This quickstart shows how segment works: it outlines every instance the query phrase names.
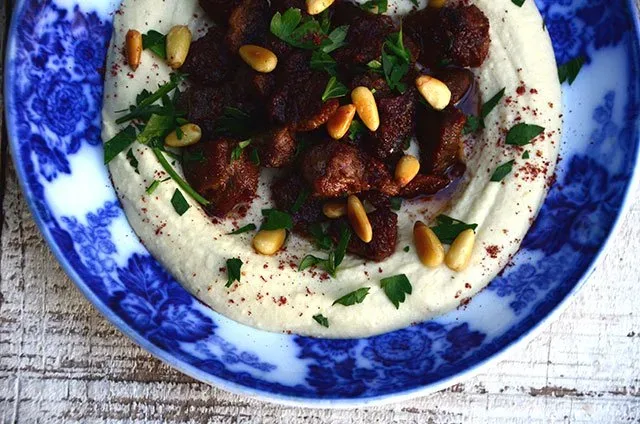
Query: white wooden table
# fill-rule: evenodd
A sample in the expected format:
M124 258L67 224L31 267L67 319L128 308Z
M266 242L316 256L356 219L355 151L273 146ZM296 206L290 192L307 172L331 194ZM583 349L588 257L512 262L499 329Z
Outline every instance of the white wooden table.
M501 361L485 369L476 377L436 394L391 406L352 410L322 410L282 407L231 394L197 382L163 364L135 345L105 320L79 292L58 265L38 231L21 193L7 151L6 140L1 139L0 200L2 207L0 270L0 423L254 423L388 423L528 423L640 423L640 289L640 192L635 193L633 205L621 229L597 270L583 289L559 318L532 340L508 352ZM0 8L0 20L6 10Z

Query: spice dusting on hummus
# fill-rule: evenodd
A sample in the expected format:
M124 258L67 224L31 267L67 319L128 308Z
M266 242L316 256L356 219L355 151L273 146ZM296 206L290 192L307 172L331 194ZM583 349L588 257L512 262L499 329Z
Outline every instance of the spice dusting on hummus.
M296 0L166 0L159 8L155 0L124 0L116 16L108 59L103 110L105 159L129 222L147 248L183 286L216 311L242 323L265 330L323 337L365 337L407 326L444 313L466 303L508 264L535 218L553 178L561 131L561 87L549 37L533 1L521 5L487 0L456 2L419 9L411 0L365 2ZM565 70L565 79L573 80L572 70Z

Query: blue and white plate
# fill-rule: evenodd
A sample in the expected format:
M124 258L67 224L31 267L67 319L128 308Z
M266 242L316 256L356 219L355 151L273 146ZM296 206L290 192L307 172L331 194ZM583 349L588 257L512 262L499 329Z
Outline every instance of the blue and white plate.
M110 321L151 353L193 377L228 390L278 402L314 406L350 406L390 401L427 393L450 385L532 332L580 287L588 276L626 206L626 197L635 175L638 152L639 56L636 9L631 0L538 0L560 64L582 55L587 63L572 86L564 85L565 129L557 179L534 226L508 268L464 308L422 324L372 338L351 340L333 340L267 333L235 323L205 307L179 285L146 251L128 225L102 162L100 116L105 58L116 0L18 0L11 28L6 63L6 107L13 158L33 215L56 257L81 290Z

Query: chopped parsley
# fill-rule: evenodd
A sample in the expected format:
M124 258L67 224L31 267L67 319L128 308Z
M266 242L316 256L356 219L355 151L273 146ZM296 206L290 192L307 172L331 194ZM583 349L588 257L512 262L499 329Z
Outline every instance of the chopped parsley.
M359 137L365 134L367 130L365 126L359 121L355 119L354 119L351 124L349 130L349 137L352 141L356 141Z
M178 186L199 203L206 206L210 204L208 200L204 198L195 191L175 170L169 163L164 155L164 153L161 149L157 148L153 148L152 150L154 154L160 163L167 174L178 184Z
M337 269L344 259L346 253L347 247L352 235L351 231L347 226L343 226L341 229L339 241L336 247L328 253L328 257L326 259L317 257L313 255L308 255L304 257L299 266L298 271L302 271L313 266L318 266L323 269L333 277L336 276ZM328 237L329 248L333 245L332 241ZM324 242L327 243L326 239Z
M329 75L334 76L337 74L337 64L335 60L327 53L321 50L313 51L310 63L311 69L319 71L326 71Z
M324 102L330 99L344 97L349 91L345 85L338 81L336 76L332 76L329 80L322 96L322 101Z
M275 13L270 24L270 29L271 33L286 43L298 48L312 50L326 46L332 43L327 36L319 22L312 18L307 18L303 19L300 9L290 8L282 14L279 12Z
M410 246L405 246L403 250L408 253L410 250Z
M256 230L257 228L255 224L251 223L250 223L231 232L227 234L230 235L236 235Z
M382 69L382 63L378 60L373 60L369 62L368 62L366 66L369 69L376 72L380 72Z
M388 8L388 0L370 0L360 5L361 8L367 11L374 13L381 14L387 12Z
M231 287L234 282L236 281L240 282L241 276L241 268L243 263L240 259L236 258L226 260L227 276L227 282L225 287Z
M419 3L418 0L410 0L412 4L416 7L419 7Z
M328 35L328 39L330 43L321 48L324 53L330 53L346 45L346 39L348 32L350 26L347 25L337 27L332 31Z
M514 160L505 163L497 167L492 176L491 179L492 182L500 182L510 173L511 173L514 162Z
M402 80L408 72L411 58L410 51L405 48L403 41L403 34L401 29L399 32L389 35L383 46L381 58L382 70L388 85L391 89L403 93L408 88Z
M240 159L245 148L249 146L253 140L249 139L239 142L237 146L232 150L230 159L230 163Z
M139 174L139 168L138 170L139 163L137 159L134 155L133 153L133 149L130 148L127 153L126 156L130 165L132 166L137 174Z
M274 209L262 209L262 215L266 218L262 225L260 229L263 230L276 230L280 229L291 230L293 227L293 221L291 215L285 212Z
M179 189L176 189L171 199L172 204L176 213L181 216L191 207L184 197L182 193Z
M203 150L184 150L183 156L182 157L182 161L185 162L197 162L202 163L206 161L206 159L202 151Z
M523 123L519 123L510 129L507 135L505 143L509 145L522 146L530 144L532 140L544 132L545 128L537 125Z
M305 188L303 188L298 195L293 205L291 206L290 211L293 213L297 213L304 204L308 198L311 193L309 189Z
M390 197L389 200L390 206L392 210L399 211L401 208L403 199L399 197Z
M145 34L142 35L143 49L147 49L151 51L159 57L166 60L166 36L159 32L154 30L150 30Z
M525 2L525 0L511 0L513 4L514 4L519 7L522 7Z
M529 159L530 157L530 155L529 151L525 151L522 156L522 159Z
M359 304L363 302L366 297L369 293L370 287L363 287L348 294L334 301L333 305L340 304L344 306L351 306L355 304Z
M165 182L171 179L170 177L168 178L163 179L165 180L154 180L145 191L149 195L153 194L162 182Z
M478 224L468 224L456 219L450 217L442 214L436 218L436 226L432 227L431 228L439 239L443 244L452 244L459 234L468 229L476 230Z
M160 86L153 94L145 90L137 97L137 105L130 108L129 113L117 119L115 123L120 124L136 119L140 119L147 120L153 113L161 115L165 115L173 110L172 106L163 100L163 105L155 105L156 102L162 99L166 99L169 93L177 89L178 85L185 79L185 74L173 73L170 76L170 81Z
M329 320L321 314L316 314L318 315L314 315L313 318L317 323L324 327L329 328Z
M585 62L585 58L583 56L579 56L562 65L558 66L558 74L560 83L564 83L566 81L570 85L574 82L578 75L581 69Z
M104 163L107 164L128 147L136 140L136 132L134 126L128 126L122 131L106 142L104 146Z
M309 228L309 232L314 239L316 247L321 250L329 250L333 247L333 242L327 231L328 224L322 223L314 223Z
M381 279L381 285L386 295L398 310L399 309L399 305L406 300L406 295L412 295L412 286L409 280L405 274L401 274L387 278Z
M485 127L484 119L493 111L500 101L504 96L506 89L507 88L503 88L489 100L483 104L481 108L481 112L479 117L472 115L468 116L465 125L464 130L464 134L469 134L474 132Z
M261 162L258 150L255 148L253 148L249 156L250 161L255 165L258 166L262 163Z

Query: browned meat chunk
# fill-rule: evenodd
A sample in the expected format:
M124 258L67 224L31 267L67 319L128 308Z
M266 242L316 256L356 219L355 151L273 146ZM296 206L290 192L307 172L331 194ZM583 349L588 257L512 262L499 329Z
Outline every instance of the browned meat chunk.
M384 98L377 101L380 118L380 126L377 131L371 133L371 151L374 156L381 160L386 160L402 153L402 147L404 140L412 134L415 129L416 105L416 91L413 89L409 89L402 95L394 97Z
M347 45L335 51L335 59L341 66L364 65L373 60L379 60L381 55L383 45L388 35L396 31L395 25L390 17L386 15L380 15L367 12L348 2L340 2L334 6L334 12L332 24L337 26L344 25L350 25L346 39Z
M241 0L232 10L228 22L228 28L226 38L227 45L232 52L236 53L241 46L247 44L256 44L260 45L264 44L266 34L269 33L269 26L272 14L267 0Z
M267 105L270 118L274 121L283 124L289 124L297 131L309 131L317 128L326 122L340 104L335 98L325 102L321 100L329 78L326 73L311 70L309 53L297 52L288 57L278 69L275 90Z
M466 116L456 108L449 106L441 112L430 110L425 107L419 107L416 136L420 145L422 160L422 171L427 173L442 174L451 166L459 160L459 152L461 148L463 130L466 120Z
M387 208L381 208L367 214L372 227L373 233L373 240L369 243L365 243L355 235L352 236L346 250L361 257L379 262L394 254L397 242L397 215ZM337 238L340 229L342 225L348 225L344 218L332 223L330 230L334 238Z
M244 150L239 159L231 161L232 150L237 146L237 141L229 139L222 138L213 141L200 143L187 149L191 157L201 154L204 160L184 160L183 167L185 176L190 185L200 194L212 203L208 210L213 216L224 217L239 205L248 203L255 197L257 189L259 176L259 168L248 159L248 154Z
M387 97L391 95L391 91L384 77L380 74L373 72L366 72L368 73L360 74L356 75L351 81L350 85L352 90L359 86L363 86L373 90L375 90L374 97L377 99Z
M479 67L484 61L488 53L490 42L489 31L490 27L489 20L476 5L458 7L444 7L440 9L429 8L413 13L404 20L404 27L408 33L422 44L420 62L424 65L430 67L439 66L443 61L462 67Z
M389 195L395 195L398 189L385 165L370 157L355 147L345 143L334 141L329 141L319 144L304 153L302 161L301 168L304 178L312 187L314 195L323 198L334 198L375 189Z
M216 28L210 28L207 34L203 37L192 43L189 54L181 70L187 74L201 85L213 85L222 81L229 73L236 63L234 58L224 43L222 32Z
M274 12L278 12L283 13L290 8L295 8L299 9L304 12L306 9L306 4L305 0L271 0L271 7Z
M187 120L199 126L202 130L202 135L204 139L211 139L215 136L216 122L222 114L229 97L227 90L222 90L217 87L204 87L192 86L189 90L182 94L180 99L179 108L187 113Z
M447 68L439 71L434 74L434 77L445 83L450 90L452 95L450 104L453 105L457 104L461 100L462 100L472 87L474 80L474 76L472 72L466 69L458 68Z
M275 77L271 73L267 74L255 72L251 80L254 87L258 96L264 99L268 98L274 89L275 85Z
M275 127L258 136L253 138L253 143L257 149L262 167L280 168L288 165L292 163L295 155L297 144L293 134L287 127Z
M199 3L202 8L213 21L219 26L226 27L228 23L229 16L231 15L232 11L242 0L199 0Z
M294 229L299 232L306 233L310 224L324 220L325 218L322 211L323 204L321 200L310 195L310 189L300 177L301 176L293 174L277 180L273 183L271 188L272 196L276 206L279 210L288 211L291 213L294 225ZM295 211L291 211L298 200L299 208ZM305 200L300 204L300 199Z
M427 174L418 174L412 181L400 190L400 196L407 198L413 198L422 195L431 195L435 194L446 187L449 183L449 179L445 177Z

